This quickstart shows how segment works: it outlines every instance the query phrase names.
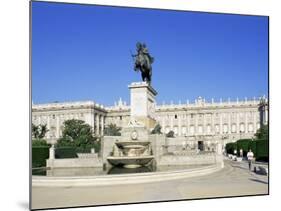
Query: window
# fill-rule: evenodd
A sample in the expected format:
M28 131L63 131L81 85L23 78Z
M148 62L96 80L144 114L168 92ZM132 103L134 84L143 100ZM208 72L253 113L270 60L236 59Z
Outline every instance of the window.
M175 116L175 119L177 119L177 113Z
M259 121L256 125L257 129L260 129L260 124Z
M186 127L182 127L182 134L185 135L186 135L187 131L186 132Z
M218 134L220 131L220 127L217 123L215 126L215 132Z
M52 115L52 118L55 119L55 115Z
M243 133L245 132L245 126L243 122L241 125L240 123L240 132Z
M194 126L192 124L190 127L190 134L194 134Z
M208 124L207 127L207 133L210 134L211 132L211 125Z
M249 132L253 132L253 124L251 122L248 126L248 130Z
M121 119L119 120L122 120L122 116L118 117Z
M178 127L174 127L174 131L175 135L178 135Z
M236 133L236 125L234 124L232 124L231 128L231 132L234 133Z
M203 129L202 125L199 125L198 128L198 133L201 134L203 133Z
M229 125L225 124L223 126L223 133L227 133L228 131L228 126Z

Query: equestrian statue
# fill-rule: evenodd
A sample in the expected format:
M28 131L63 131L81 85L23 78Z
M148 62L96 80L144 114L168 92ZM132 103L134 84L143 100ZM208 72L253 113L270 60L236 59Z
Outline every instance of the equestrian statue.
M139 71L141 72L142 80L148 83L149 84L151 83L152 73L152 65L151 65L154 61L154 59L149 53L145 43L143 43L137 42L136 47L137 54L135 55L132 54L132 56L134 60L134 69L135 71Z

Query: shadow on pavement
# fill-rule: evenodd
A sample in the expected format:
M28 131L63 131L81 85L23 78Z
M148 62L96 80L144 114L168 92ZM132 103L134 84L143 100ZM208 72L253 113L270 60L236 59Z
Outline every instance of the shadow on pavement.
M256 182L263 183L263 184L267 184L269 183L261 180L255 179L250 178L249 180Z

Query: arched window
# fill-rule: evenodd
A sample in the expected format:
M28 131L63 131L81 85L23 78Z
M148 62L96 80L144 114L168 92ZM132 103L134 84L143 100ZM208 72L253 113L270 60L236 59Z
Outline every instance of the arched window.
M244 133L245 131L245 127L244 123L241 123L240 126L240 132Z
M176 136L177 134L178 136L178 127L177 126L173 128L173 130Z
M186 127L182 127L182 135L184 135L184 137L187 133Z
M248 125L248 130L249 132L253 132L253 125L254 124L250 123Z
M227 133L228 131L228 126L229 125L225 124L223 126L223 133Z
M203 133L203 127L204 126L200 125L198 127L198 133L201 134Z
M236 133L236 124L232 124L231 128L231 132L234 133Z
M220 127L217 123L215 126L215 132L218 134L220 131Z
M190 127L190 131L189 129L191 135L195 134L194 133L194 126L192 124Z
M211 132L211 125L208 124L207 127L207 134L210 134Z

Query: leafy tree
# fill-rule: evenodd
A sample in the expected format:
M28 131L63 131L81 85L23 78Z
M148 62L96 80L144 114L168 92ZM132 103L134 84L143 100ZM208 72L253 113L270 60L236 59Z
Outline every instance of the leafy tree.
M174 131L169 131L166 135L166 137L173 138L174 136Z
M121 131L121 127L117 127L117 125L115 124L111 124L113 123L109 124L106 128L105 126L104 133L105 135L110 136L121 136L121 132L119 131Z
M73 119L69 120L66 120L63 124L64 128L62 132L62 136L57 142L57 147L74 147L79 150L86 150L91 148L95 148L99 145L95 142L97 142L97 138L93 136L93 131L92 127L88 124L81 120Z
M268 134L269 136L268 129L268 125L264 125L260 127L257 131L255 135L255 136L257 139L261 139L268 140Z
M161 129L161 128L160 124L157 124L151 132L151 134L162 134Z
M32 122L32 134L33 138L38 139L43 139L48 131L47 126L48 125L44 124L34 125Z

